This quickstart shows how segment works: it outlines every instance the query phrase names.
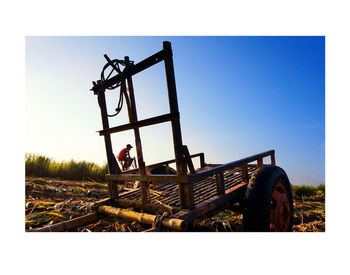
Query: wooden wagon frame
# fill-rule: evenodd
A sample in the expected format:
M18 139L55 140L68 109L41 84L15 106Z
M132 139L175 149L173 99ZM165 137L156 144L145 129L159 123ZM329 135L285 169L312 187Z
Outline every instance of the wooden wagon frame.
M190 155L188 148L183 143L182 139L172 52L171 43L164 41L162 50L134 65L127 56L123 59L124 70L122 71L105 55L109 65L118 72L114 77L101 81L93 82L92 90L98 97L102 120L103 130L99 131L99 135L104 137L109 171L106 176L109 197L96 203L92 207L94 211L90 218L86 218L85 223L89 223L97 217L105 215L112 215L123 219L132 220L147 224L151 224L159 229L182 231L190 230L200 221L239 202L243 202L249 181L253 174L263 166L265 157L269 165L275 166L275 151L271 150L222 165L206 164L204 153ZM170 113L138 121L132 76L164 61ZM143 157L139 128L157 124L171 121L175 159L146 166ZM122 172L113 153L111 138L111 134L128 130L134 130L138 167L137 169ZM128 109L129 124L110 127L107 112L105 93L107 88L119 84ZM176 163L176 174L148 174L151 168L167 166ZM141 187L118 193L118 185L124 185L127 182L139 182ZM200 169L195 170L192 159L199 158ZM74 222L65 225L64 230L74 227ZM84 217L77 224L81 225Z

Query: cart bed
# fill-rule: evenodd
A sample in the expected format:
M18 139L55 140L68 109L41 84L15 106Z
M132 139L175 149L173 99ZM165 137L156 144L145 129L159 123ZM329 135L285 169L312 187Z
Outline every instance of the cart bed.
M155 188L152 184L150 195L151 199L151 203L165 204L174 207L180 207L180 204L178 190L178 186L173 183L158 183L158 188ZM216 179L214 175L205 179L193 182L194 201L195 205L201 204L203 202L217 195L217 190ZM224 172L225 190L227 190L238 184L240 184L242 180L242 175L241 170L238 166L234 168ZM135 190L119 194L121 199L135 200L141 203L142 199L140 188ZM248 176L250 177L254 171L258 168L255 166L248 166Z

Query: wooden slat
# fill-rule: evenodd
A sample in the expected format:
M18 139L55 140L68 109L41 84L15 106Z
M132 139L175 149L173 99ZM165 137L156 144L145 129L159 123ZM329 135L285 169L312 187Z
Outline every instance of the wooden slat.
M212 198L217 195L216 178L217 177L213 176L212 177L197 181L193 182L194 198L194 203L196 206L207 200ZM153 189L156 191L165 192L169 193L165 196L160 196L152 195L151 199L152 203L156 199L165 204L167 204L173 207L180 207L180 204L177 186L171 184L165 183L161 183L158 185L158 189ZM225 195L227 190L229 190L235 186L242 183L242 176L241 167L237 167L230 170L226 171L222 174L225 180ZM248 178L256 169L256 165L252 166L247 166L248 174ZM127 199L133 199L140 200L140 192L136 195L135 193ZM121 194L121 199L127 198L122 195Z
M147 168L150 169L161 166L166 165L168 165L172 163L174 163L177 161L174 159L166 161L165 161L149 165L147 165ZM203 156L203 160L204 158L204 153L199 153L195 154L189 156L192 158L199 157ZM133 170L128 170L121 173L126 174L137 172L140 169L131 169Z
M116 180L121 181L141 181L150 182L154 181L160 183L182 183L184 184L189 183L188 176L189 175L172 175L168 174L146 175L126 174L106 174L106 179Z
M163 115L138 121L133 122L126 124L98 131L100 136L106 135L108 134L115 133L128 130L135 129L152 125L169 121L173 120L178 118L179 114L166 114L164 115Z
M264 157L269 156L272 154L274 154L274 150L271 150L258 154L239 160L232 162L203 171L199 172L198 173L193 175L189 175L190 179L190 181L193 181L203 179L216 174L219 172L224 172L224 171L232 169L236 167L239 167L244 164L249 164L247 163L252 162Z
M244 190L243 188L247 185L243 184L238 184L226 191L224 196L215 196L199 204L193 209L192 214L194 219L198 218L205 215L210 212L213 211L219 207L227 202L231 201L237 197L238 195L238 190Z

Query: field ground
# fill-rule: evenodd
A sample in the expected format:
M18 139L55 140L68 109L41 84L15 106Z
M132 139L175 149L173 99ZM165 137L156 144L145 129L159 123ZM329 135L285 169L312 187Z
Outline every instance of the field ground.
M25 184L25 227L26 231L44 226L49 225L68 220L90 213L88 204L107 197L107 185L105 184L92 181L73 181L43 178L27 177ZM325 194L318 192L317 194L307 195L298 195L294 194L294 221L293 232L325 232ZM239 232L243 231L242 214L230 210L226 210L219 213L215 216L200 223L194 230L197 231L213 232L217 231L222 232ZM107 218L90 225L79 228L73 231L86 232L137 232L150 230L149 226L142 226L136 222L130 222L118 221L114 218Z

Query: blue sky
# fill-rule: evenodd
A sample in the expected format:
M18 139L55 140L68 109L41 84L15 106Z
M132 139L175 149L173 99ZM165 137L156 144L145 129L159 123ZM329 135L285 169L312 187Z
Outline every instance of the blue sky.
M172 42L176 80L183 138L191 153L205 152L207 162L224 163L275 148L277 165L285 169L293 184L324 184L325 155L325 37L218 37L26 37L26 107L25 114L26 136L25 152L43 154L58 160L85 160L103 164L106 160L103 138L95 132L102 129L100 114L95 95L90 91L91 81L99 79L101 70L105 62L102 54L108 54L110 58L123 58L126 54L136 63L160 50L164 39ZM139 119L169 113L163 63L133 77ZM170 123L140 129L146 164L170 159L174 157ZM132 132L111 135L115 154L127 143L134 143ZM125 105L120 115L110 120L110 125L114 126L128 122ZM112 112L117 100L117 90L107 93L109 111Z

